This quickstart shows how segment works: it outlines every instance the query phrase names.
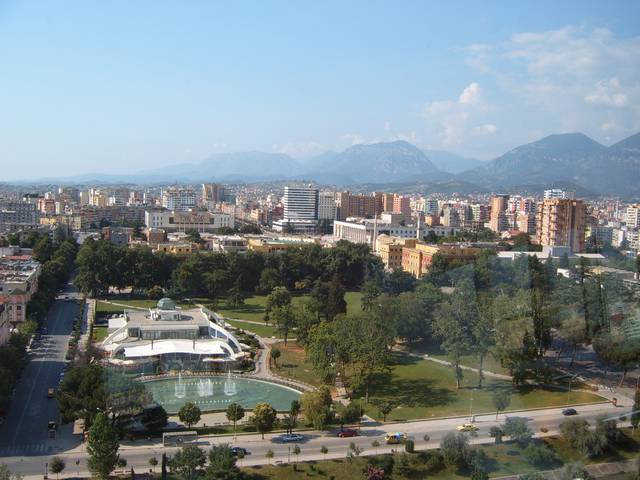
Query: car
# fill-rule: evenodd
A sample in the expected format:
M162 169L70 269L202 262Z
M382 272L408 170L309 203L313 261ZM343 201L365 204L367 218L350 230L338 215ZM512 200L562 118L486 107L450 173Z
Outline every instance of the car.
M403 432L396 432L392 433L387 433L385 436L385 442L388 444L398 444L406 442L407 438L407 434Z
M563 410L562 413L565 416L571 416L576 415L579 413L573 408L567 408Z
M298 442L303 440L304 438L302 435L298 434L285 434L275 438L277 439L275 440L285 443Z
M351 429L347 428L349 429L344 429L339 432L338 432L337 436L341 438L355 437L358 436L358 431L354 429Z
M56 421L52 420L48 421L48 430L55 430L57 429L57 425Z
M464 423L466 424L459 425L457 428L458 431L463 432L473 432L479 429L472 423Z
M47 391L47 397L51 399L52 398L54 398L55 393L55 389L53 387L49 387Z
M42 334L45 335L48 333L48 329L45 327L43 327L42 330Z
M231 449L232 455L237 457L240 456L245 456L249 453L248 452L245 448L239 447L231 447Z

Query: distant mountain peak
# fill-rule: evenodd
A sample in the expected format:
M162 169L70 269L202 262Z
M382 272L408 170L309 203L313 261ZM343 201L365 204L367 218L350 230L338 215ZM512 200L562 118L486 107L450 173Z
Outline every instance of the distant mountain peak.
M624 139L616 143L610 147L611 149L624 150L640 151L640 132L639 132Z

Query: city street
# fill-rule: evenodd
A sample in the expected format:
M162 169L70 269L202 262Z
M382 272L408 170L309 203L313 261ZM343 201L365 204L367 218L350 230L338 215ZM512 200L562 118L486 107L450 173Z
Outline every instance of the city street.
M305 461L338 458L344 458L349 450L349 443L353 442L363 450L363 455L370 455L378 453L388 453L395 449L403 450L403 445L389 446L384 444L384 435L388 432L403 431L416 442L416 449L437 448L444 435L454 430L459 425L469 421L467 417L379 425L375 424L362 426L360 436L352 438L337 438L335 432L312 432L304 433L304 439L298 443L302 453L297 457L291 453L295 444L284 444L273 441L277 435L266 435L264 440L256 434L238 436L237 441L233 442L233 436L208 436L199 438L199 445L204 449L213 444L227 443L246 448L250 454L240 462L243 466L285 463L289 461ZM149 467L148 460L155 456L159 461L162 453L173 454L177 448L165 448L159 443L140 442L133 444L126 442L120 447L120 455L127 460L127 469L132 467L138 472L146 471ZM527 418L531 429L538 435L548 435L557 434L559 425L565 418L559 408L507 414L510 416ZM36 457L14 456L0 459L4 463L13 471L28 476L38 476L43 473L46 465L53 455L42 454ZM580 417L587 420L593 425L598 417L618 418L629 413L631 406L627 404L616 407L609 403L576 407ZM83 445L68 451L55 453L65 459L67 464L67 474L88 475L86 464L86 452ZM476 436L471 437L472 443L491 443L495 440L489 436L489 429L504 422L505 415L500 414L498 421L494 414L476 416L475 423L479 429ZM274 457L270 460L265 457L268 450L274 451ZM377 449L371 445L375 439L381 444ZM322 454L320 450L323 445L328 449L328 454ZM429 442L425 443L424 434L429 434ZM542 427L549 429L544 433L539 432ZM628 421L619 424L627 425Z
M64 368L69 336L72 329L73 320L79 308L76 302L77 294L72 285L67 285L62 296L68 296L72 301L56 300L49 311L40 338L33 341L28 355L28 361L15 388L15 392L7 410L7 417L0 427L0 457L19 455L25 457L45 455L54 453L62 448L59 439L49 439L47 425L50 420L60 423L55 399L47 397L49 387L57 388ZM65 449L71 446L67 443L72 437L67 433ZM71 431L71 425L66 425L62 429Z

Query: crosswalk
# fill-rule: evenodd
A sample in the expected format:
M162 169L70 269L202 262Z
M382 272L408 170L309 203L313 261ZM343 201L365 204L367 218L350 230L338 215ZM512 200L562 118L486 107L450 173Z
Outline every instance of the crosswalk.
M0 457L26 456L42 454L42 455L50 453L54 451L54 447L44 442L40 443L24 444L0 445Z

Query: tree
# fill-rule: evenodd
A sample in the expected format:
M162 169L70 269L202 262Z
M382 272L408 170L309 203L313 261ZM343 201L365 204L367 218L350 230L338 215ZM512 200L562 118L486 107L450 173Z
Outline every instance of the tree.
M177 474L177 476L183 480L195 480L200 477L200 473L206 462L206 457L204 451L199 447L195 445L187 445L176 452L169 462L169 467L171 472Z
M158 464L158 461L156 457L154 456L155 457L151 457L148 462L153 472Z
M267 297L265 307L264 321L268 324L270 320L270 315L273 309L278 308L286 307L291 305L291 295L287 288L282 286L279 286L272 289L271 293Z
M87 451L89 455L88 463L88 467L92 474L98 478L104 480L108 479L109 475L116 466L118 459L119 440L117 431L110 424L105 414L101 412L96 415L88 434L88 438Z
M64 470L66 465L64 461L61 457L57 456L54 456L49 463L49 469L52 473L56 474L56 477L59 478L59 473L60 473Z
M297 419L302 409L300 401L296 399L295 399L291 401L289 412L290 417L295 421L293 422L297 421Z
M236 464L237 458L233 453L229 445L225 444L213 445L208 455L209 463L204 476L206 480L240 480L245 478L245 476L240 470Z
M543 444L531 442L525 449L523 453L529 463L530 463L537 468L544 468L552 465L557 459L553 451L551 450Z
M389 414L393 410L394 406L391 402L384 402L380 405L379 410L383 417L383 422L386 422L386 419Z
M226 416L227 420L233 422L234 432L234 438L236 434L236 427L237 421L241 420L245 416L245 412L244 408L240 405L236 403L231 403L227 408L226 412Z
M269 449L265 454L265 458L267 458L269 462L270 465L271 463L272 458L273 460L274 454L273 450Z
M451 466L455 465L459 467L464 467L467 465L470 455L469 438L465 435L458 432L454 433L447 433L440 444L440 448L443 459L446 465Z
M239 274L236 278L232 287L228 293L228 301L232 308L237 309L244 304L244 296L241 287L241 277Z
M272 430L277 417L277 412L270 404L262 402L256 405L253 410L253 414L249 420L256 428L258 432L262 435L262 439L264 439L264 434Z
M331 397L326 387L323 387L318 390L303 393L299 400L305 417L313 426L317 430L323 430L328 423L331 417L331 413L330 409L331 405Z
M199 423L201 417L201 411L199 407L192 402L188 402L181 407L178 413L178 416L181 422L185 423L190 429L192 425Z
M270 351L270 356L273 361L276 368L278 368L277 361L281 356L281 352L279 348L275 347L272 347Z
M380 447L380 442L378 440L374 440L371 444L371 445L375 450L376 456L378 452L378 448Z
M202 240L199 232L195 229L191 228L191 229L184 230L186 235L185 239L190 242L195 243L200 243Z
M560 473L559 480L572 480L577 479L586 480L590 480L593 478L588 472L582 463L579 462L575 463L566 465Z
M533 434L527 423L526 418L516 417L508 417L505 422L501 427L503 434L510 437L514 441L523 446L527 445L531 441Z
M162 429L167 425L168 421L168 416L166 410L160 405L154 405L144 409L140 420L142 424L147 430L152 431L158 431Z
M296 463L297 463L300 452L301 454L301 450L299 446L299 445L296 444L293 449L292 452L295 456L296 454Z
M472 289L472 285L468 281L463 281L449 298L442 302L434 319L434 331L437 336L442 339L442 347L452 358L456 376L456 388L459 389L462 378L462 371L460 367L461 357L470 351L472 343L471 326L478 315L475 296Z
M381 295L381 290L377 282L371 280L367 280L363 285L361 291L362 295L361 300L361 304L362 310L367 311L371 311L377 298Z
M21 474L13 473L11 471L6 464L0 464L0 480L23 480L23 476Z
M290 304L279 307L274 307L270 313L270 317L275 325L278 332L282 334L283 336L285 347L287 344L288 336L295 323L295 315L292 306Z
M510 392L505 389L497 389L493 391L492 400L493 404L496 409L496 421L500 411L504 411L509 406L511 398Z

